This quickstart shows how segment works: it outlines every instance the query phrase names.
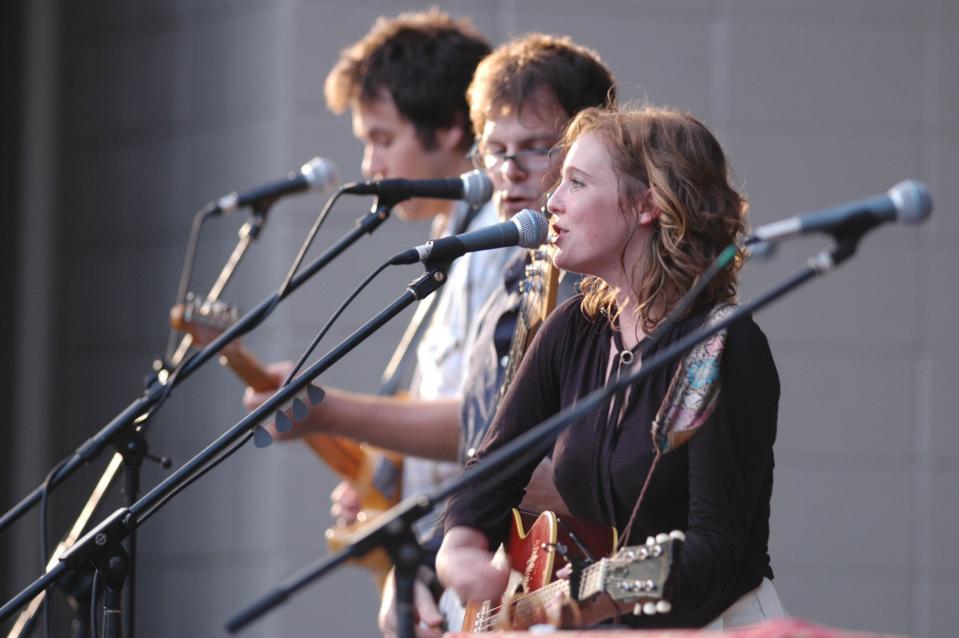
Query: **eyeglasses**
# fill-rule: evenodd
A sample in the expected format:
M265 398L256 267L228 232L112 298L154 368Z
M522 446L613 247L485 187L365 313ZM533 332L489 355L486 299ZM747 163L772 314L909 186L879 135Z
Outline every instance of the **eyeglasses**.
M485 150L477 145L474 145L469 154L469 158L477 169L490 171L500 169L507 161L512 160L521 171L532 172L544 170L549 167L551 156L551 148L545 147L536 147L523 149L511 154L500 151L491 151Z

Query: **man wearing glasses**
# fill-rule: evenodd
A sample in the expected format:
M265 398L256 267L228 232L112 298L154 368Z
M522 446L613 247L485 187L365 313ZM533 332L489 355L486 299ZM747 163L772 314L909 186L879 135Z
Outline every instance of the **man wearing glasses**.
M470 122L478 140L469 156L476 167L487 172L494 185L493 203L500 219L506 220L525 208L539 209L545 202L544 195L557 179L560 164L550 159L550 150L558 140L567 121L581 109L604 104L613 97L613 77L596 53L565 38L531 34L500 46L480 63L467 92ZM520 299L519 288L528 253L515 248L468 254L457 260L455 269L473 279L484 278L492 291L482 308L472 307L465 349L469 369L459 377L444 380L462 389L457 396L403 398L358 394L327 387L327 397L284 438L320 433L344 436L409 455L427 459L462 462L489 425L504 375L503 351L509 349ZM541 467L531 484L524 505L535 510L551 509L565 511L547 468ZM439 636L442 619L425 584L417 583L415 607L420 619L419 636ZM348 523L359 508L357 493L342 484L334 493L334 512ZM388 578L380 613L380 625L387 637L395 633L392 590L393 578ZM250 410L269 396L248 391L245 402ZM358 133L374 147L378 141L361 126ZM416 354L420 365L428 354L422 347ZM452 272L446 290L457 286ZM441 528L434 537L438 548ZM404 485L404 493L411 494L410 485Z
M494 203L501 219L507 219L526 208L540 209L549 188L556 182L560 165L549 156L567 121L582 108L603 105L614 98L613 77L595 52L574 44L569 38L532 34L502 45L480 63L468 92L470 117L478 141L469 155L476 167L487 172L494 185ZM530 254L518 248L508 250L500 270L488 273L500 281L482 310L466 343L467 366L456 414L447 425L460 433L459 450L450 450L462 464L484 434L492 418L503 380L521 299L520 286ZM568 513L553 485L549 461L543 461L528 487L523 506L534 511L550 510ZM423 586L417 590L416 608L420 621L417 636L439 636L442 619ZM380 612L380 627L388 637L396 634L392 579L388 579ZM468 262L477 258L480 252L463 256Z
M567 121L583 107L604 105L612 94L612 76L595 52L573 43L569 38L531 34L500 46L480 63L467 93L473 130L478 137L470 156L475 166L487 172L494 185L493 202L500 219L507 219L525 208L540 209L545 195L557 178L559 163L550 160L549 150L557 142ZM348 437L413 456L450 461L461 460L469 447L462 447L461 416L465 409L461 396L440 399L373 396L328 388L326 399L292 430L295 436L322 433ZM495 342L511 341L519 296L517 290L526 253L518 248L502 249L493 256L488 252L466 254L455 263L463 273L482 270L493 292L482 309L476 309L487 330L476 330L476 320L466 338L467 360L475 361L468 373L450 381L462 387L469 397L486 405L497 394L503 368ZM488 423L477 421L467 429L478 437ZM488 406L480 412L492 412Z

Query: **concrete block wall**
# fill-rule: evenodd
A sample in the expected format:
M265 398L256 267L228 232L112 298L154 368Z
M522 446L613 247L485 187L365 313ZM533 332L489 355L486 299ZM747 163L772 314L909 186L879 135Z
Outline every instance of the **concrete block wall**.
M937 210L923 228L888 227L872 233L849 264L767 309L758 318L770 338L783 384L771 540L777 587L793 614L836 626L936 637L955 634L959 565L951 541L958 523L959 425L950 401L957 368L958 188L959 4L948 0L899 1L609 0L492 0L484 3L440 2L442 8L471 18L495 43L530 30L567 34L602 53L620 81L621 96L686 108L704 119L722 140L751 203L754 225L876 193L909 176L932 187ZM360 147L351 137L348 118L330 115L323 104L322 81L340 49L361 36L377 16L429 5L365 0L346 3L321 0L180 0L154 3L60 4L60 107L54 282L42 282L56 309L52 387L67 411L53 411L51 460L65 454L137 396L151 360L162 350L192 212L214 197L276 177L316 154L334 159L346 180L359 178ZM142 528L138 611L140 636L221 635L224 618L283 577L322 553L332 475L300 446L245 449L197 483ZM246 341L265 360L296 357L338 302L380 259L421 240L427 228L391 221L299 291ZM152 427L151 447L181 463L242 416L240 384L212 364L179 388ZM307 590L245 635L374 635L375 594L365 574L350 567ZM278 284L324 198L313 194L279 203L225 296L245 309L254 305ZM326 375L326 383L371 390L404 323L401 318ZM752 296L795 269L827 243L815 238L783 245L773 261L750 263L744 273L743 297ZM388 272L359 299L324 343L329 346L399 293L416 271ZM210 221L202 243L194 289L204 290L231 248L240 218ZM317 240L317 248L346 232L369 202L343 199ZM21 470L23 493L42 479L44 463ZM20 584L35 573L32 557L19 558ZM152 487L165 473L148 464L143 485ZM79 486L55 502L67 509Z

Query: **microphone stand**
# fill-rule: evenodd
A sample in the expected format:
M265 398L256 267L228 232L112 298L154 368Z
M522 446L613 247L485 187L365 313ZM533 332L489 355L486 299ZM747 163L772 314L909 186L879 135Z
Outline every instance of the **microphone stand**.
M144 457L155 461L165 468L170 466L169 459L155 457L149 454L146 439L138 428L125 444L117 446L117 452L104 471L66 537L58 544L47 565L48 569L56 563L60 553L76 541L109 489L123 460L125 503L129 506L139 498L140 470ZM238 231L239 240L206 297L210 300L218 299L254 240L258 239L266 220L270 204L258 204ZM127 550L131 558L126 604L127 614L127 635L132 637L135 633L135 588L136 534L132 533L127 540ZM13 638L26 635L31 629L37 612L46 596L45 591L35 599L20 615L6 638ZM192 336L184 335L168 366L160 359L154 362L154 374L166 374L182 360L192 343ZM79 636L89 636L89 616L82 603L75 606L75 634ZM85 581L72 588L71 597L80 600L89 599L89 579L77 579Z
M151 458L168 467L168 459L157 459L149 454L139 426L150 412L173 389L164 387L170 374L160 360L149 380L145 394L127 407L98 433L83 443L53 476L49 485L50 490L64 481L83 464L91 461L111 442L119 451L104 472L68 535L59 545L47 566L48 571L58 560L57 554L72 545L92 516L118 471L121 457L127 461L125 485L126 503L128 507L137 501L139 489L139 466L143 458ZM364 234L372 234L390 215L394 203L377 199L369 213L358 219L354 228L293 278L282 297L276 294L261 303L228 330L189 360L172 380L174 387L235 338L251 330L268 316L279 302L329 263ZM210 293L214 300L222 292L252 241L257 238L265 220L266 209L255 209L251 217L239 231L240 239ZM0 530L11 524L40 500L44 486L39 486L0 518ZM7 638L25 635L46 594L44 589L18 619ZM129 629L133 634L134 589L132 582L127 606L130 614ZM175 356L182 357L191 343L188 335L182 340ZM127 542L130 556L135 556L136 534L132 532ZM86 624L85 613L80 622Z
M173 381L174 387L189 376L231 341L249 331L264 319L275 305L304 283L352 244L362 235L371 233L390 215L390 207L376 205L372 211L358 221L357 226L294 277L289 288L283 297L274 294L261 302L206 347L187 360ZM165 380L151 379L144 394L124 409L99 432L82 444L52 478L50 484L51 488L59 484L76 470L80 464L93 460L117 432L132 423L151 408L164 391ZM21 516L39 501L42 487L37 487L26 497L0 517L0 531Z
M206 297L210 301L217 301L231 279L241 260L254 240L258 239L265 223L268 207L259 204L238 231L238 241L232 252ZM182 337L179 344L168 363L158 360L154 363L155 372L160 373L165 369L167 374L181 362L186 355L193 340L191 335L187 334ZM185 299L181 297L176 303L183 303Z
M236 633L307 585L329 573L349 559L362 556L378 547L384 547L396 561L396 591L399 637L414 638L413 583L422 551L412 534L412 525L451 496L469 488L484 493L522 468L543 458L562 431L609 400L611 396L646 378L653 372L677 359L694 346L783 296L815 277L830 271L853 255L862 236L860 232L846 235L836 235L837 245L830 251L825 251L809 259L804 267L757 298L743 305L723 320L694 331L644 361L641 369L633 371L577 400L575 406L556 414L494 451L460 474L426 493L409 497L378 517L375 522L353 536L350 544L341 551L321 558L292 575L229 619L225 628L231 633Z
M104 582L104 637L121 636L120 609L122 588L129 569L129 557L122 544L127 537L205 469L222 458L228 448L239 449L242 437L251 438L254 427L278 410L291 403L299 392L306 391L312 380L330 367L382 326L416 300L423 299L445 283L449 262L428 265L428 271L409 285L404 293L299 376L218 438L131 506L120 508L81 538L60 556L59 562L0 609L0 623L63 577L66 572L93 563ZM313 271L311 264L290 286L291 291ZM211 353L228 334L224 333L200 353ZM189 359L184 366L196 368L195 359ZM226 342L236 336L230 335Z

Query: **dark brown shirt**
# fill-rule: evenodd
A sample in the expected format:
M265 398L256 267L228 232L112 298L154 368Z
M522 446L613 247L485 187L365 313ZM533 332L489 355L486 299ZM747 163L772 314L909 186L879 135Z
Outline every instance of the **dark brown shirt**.
M631 543L642 543L648 535L679 529L686 532L670 614L645 618L626 617L623 621L644 626L703 626L743 595L759 585L763 577L772 577L767 546L779 388L778 376L765 336L751 319L729 327L721 368L721 399L709 420L689 443L665 455L659 463L633 528ZM552 452L555 485L574 516L624 529L654 457L649 429L676 369L676 363L659 369L630 391L621 420L607 418L608 409L599 409L559 435ZM558 307L537 335L479 451L478 459L608 382L610 347L622 348L617 336L605 318L590 320L580 310L581 295ZM494 490L476 498L467 492L450 500L445 527L461 525L482 529L494 547L504 539L510 508L519 504L535 464L530 465ZM647 353L648 357L701 325L705 312L678 324Z

